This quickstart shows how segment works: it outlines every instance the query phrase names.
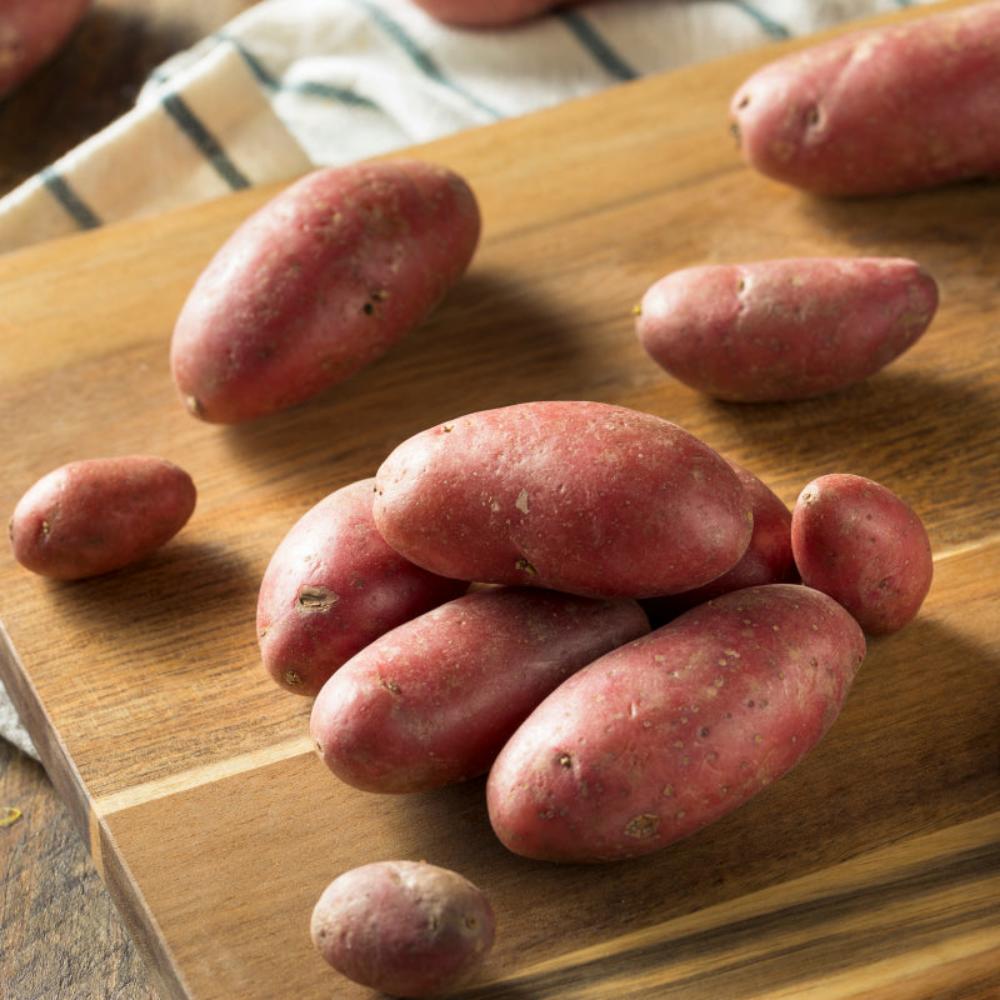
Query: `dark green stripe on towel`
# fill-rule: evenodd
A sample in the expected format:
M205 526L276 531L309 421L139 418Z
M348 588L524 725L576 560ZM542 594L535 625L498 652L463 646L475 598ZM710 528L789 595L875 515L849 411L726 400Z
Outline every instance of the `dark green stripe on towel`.
M583 16L577 11L556 11L556 16L564 23L580 43L609 74L620 80L634 80L640 75L620 57Z
M430 55L418 46L401 25L383 10L367 0L352 0L355 6L360 7L379 28L402 48L421 72L430 79L447 87L464 98L468 102L496 120L504 117L501 113L466 90L454 81L447 77Z
M60 205L81 229L94 229L102 225L100 218L73 189L63 176L53 167L49 167L42 170L39 174L39 178L45 187Z
M162 106L182 131L213 166L219 174L234 191L250 187L250 181L235 165L215 138L191 110L184 100L178 94L168 94L161 98Z

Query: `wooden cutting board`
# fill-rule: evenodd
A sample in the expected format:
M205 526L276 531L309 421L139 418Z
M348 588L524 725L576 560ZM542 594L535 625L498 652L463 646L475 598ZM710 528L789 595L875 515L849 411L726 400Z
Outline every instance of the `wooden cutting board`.
M131 569L79 584L49 584L0 556L0 611L6 630L0 669L112 893L168 996L237 1000L369 996L323 966L308 942L309 912L324 884L347 867L382 858L425 858L471 876L495 901L500 938L475 998L962 998L1000 996L1000 638L996 567L1000 561L1000 185L974 184L903 198L828 203L771 183L742 167L726 129L727 97L777 47L623 87L534 116L459 135L418 151L465 174L481 197L486 237L470 273L432 320L376 365L311 404L247 426L223 429L193 421L178 403L167 372L167 346L174 318L196 275L233 227L271 194L267 189L63 241L0 259L0 411L8 439L0 505L4 510L44 471L79 457L147 451L178 461L195 476L201 500L189 527L161 553ZM309 703L277 690L259 667L254 630L256 588L271 551L298 516L332 489L372 473L394 444L428 425L469 411L540 398L589 398L632 406L677 421L765 479L790 503L811 477L838 469L877 478L904 496L926 520L936 552L936 581L920 618L902 633L874 642L843 714L825 741L794 772L722 822L654 857L601 867L543 865L509 855L489 832L480 780L427 796L370 796L338 784L313 755L306 732ZM692 263L828 254L900 254L918 258L942 283L941 313L920 343L883 373L837 396L797 404L738 406L711 401L672 381L644 356L633 335L630 307L659 275Z

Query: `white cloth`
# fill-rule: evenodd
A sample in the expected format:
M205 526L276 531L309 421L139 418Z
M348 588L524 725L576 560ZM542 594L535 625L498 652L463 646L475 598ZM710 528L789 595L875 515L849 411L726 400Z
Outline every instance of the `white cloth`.
M440 25L407 0L263 0L211 37L156 70L140 95L136 108L0 200L0 252L103 224L220 196L248 185L291 178L315 166L341 164L592 93L620 81L754 47L770 39L810 33L852 19L909 6L912 0L607 0L564 9L522 25L491 31L458 30ZM0 733L25 746L28 735L15 727L0 686Z
M567 8L522 25L490 32L444 28L407 0L265 0L153 74L135 109L0 200L0 252L86 228L215 197L248 185L291 178L315 165L341 164L585 95L632 76L669 69L758 45L768 39L808 33L854 18L910 5L909 0L608 0Z

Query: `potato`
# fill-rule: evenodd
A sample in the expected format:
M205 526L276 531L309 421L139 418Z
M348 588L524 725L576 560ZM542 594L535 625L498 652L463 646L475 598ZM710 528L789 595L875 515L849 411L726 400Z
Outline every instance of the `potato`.
M930 588L933 574L932 550L926 531L918 515L889 489L864 477L833 473L816 479L806 486L797 500L792 519L792 544L795 561L805 584L829 595L849 611L865 631L873 635L895 632L914 619Z
M4 0L0 5L0 98L12 91L61 48L70 33L90 7L90 0Z
M672 375L693 388L723 400L746 402L803 399L842 389L875 373L910 347L924 332L937 309L937 284L915 262L903 259L861 258L801 258L732 265L707 265L674 272L655 283L645 294L636 323L637 334L650 356Z
M313 943L324 959L338 971L355 982L400 997L434 997L468 980L480 967L493 944L496 920L488 900L476 886L453 871L422 862L384 861L358 867L339 876L323 892L312 913L311 932Z
M649 597L691 589L719 576L736 564L748 546L752 528L751 505L735 474L715 451L677 426L648 414L595 402L532 402L470 414L420 433L397 447L377 471L376 525L388 543L408 559L440 575L487 582L536 586L593 597Z
M466 270L478 240L480 221L475 197L463 179L441 167L408 160L324 169L306 176L263 207L235 232L202 273L185 303L174 330L170 356L174 379L191 412L209 422L234 423L252 419L300 402L345 379L379 357L426 316Z
M467 27L499 27L528 19L546 11L558 4L558 0L413 0L416 4L438 20L454 26Z
M125 457L88 459L69 463L45 475L26 492L16 506L8 529L15 559L33 572L55 579L72 580L106 573L137 561L166 543L187 522L196 504L196 490L190 476L179 467L163 459L139 454Z
M741 86L731 102L731 119L745 160L767 176L821 195L850 196L898 193L1000 173L1000 134L996 127L996 110L1000 102L1000 3L992 1L890 27L854 34L794 53L761 69Z
M391 549L378 534L372 516L373 478L342 487L319 502L298 520L274 552L263 578L257 603L257 628L263 665L276 682L289 691L309 696L316 695L335 670L381 634L465 592L468 583L439 577L408 562Z
M757 476L733 462L728 462L739 478L751 502L753 517L753 532L749 546L735 567L704 586L676 595L645 600L641 603L655 629L685 611L722 594L750 587L774 583L797 582L797 575L791 549L791 513L785 505Z
M608 654L568 679L536 709L499 754L487 783L489 814L495 832L511 851L531 858L567 862L608 861L647 854L685 837L738 807L787 771L817 742L836 718L865 651L864 636L853 618L825 594L796 585L776 584L729 593L680 616L673 623Z
M323 688L312 709L311 733L326 764L342 781L367 791L396 793L428 790L484 773L509 737L541 700L577 669L649 630L647 618L634 600L602 601L525 588L498 588L471 593L429 612L382 636L350 660Z

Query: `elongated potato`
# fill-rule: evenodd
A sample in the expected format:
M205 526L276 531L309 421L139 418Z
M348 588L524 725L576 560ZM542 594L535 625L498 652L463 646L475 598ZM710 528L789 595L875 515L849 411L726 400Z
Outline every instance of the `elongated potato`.
M733 810L790 769L821 738L837 716L866 649L863 634L851 615L825 595L801 586L778 584L729 593L682 615L671 624L609 654L568 679L536 709L501 752L490 773L487 790L490 819L499 838L511 851L532 858L556 861L607 861L647 854L688 835Z
M558 5L561 0L414 0L415 3L436 19L453 26L482 28L509 25L534 17Z
M689 386L723 400L747 402L803 399L842 389L872 375L910 347L927 328L937 308L938 296L935 281L912 260L881 258L808 258L764 261L738 265L708 265L675 272L655 283L644 296L635 328L645 349L665 370Z
M734 567L748 546L752 528L751 505L736 475L716 452L681 428L649 414L594 402L535 402L470 414L416 435L396 448L377 471L376 527L390 545L411 561L441 575L487 582L537 586L594 597L647 597L693 589Z
M60 49L72 30L90 7L90 0L3 0L0 4L0 99L14 89Z
M350 870L331 882L315 906L310 924L314 946L328 963L351 980L397 997L439 996L466 981L479 969L494 943L495 919L489 901L477 887L457 873L423 862L381 861Z
M345 379L379 357L427 315L469 266L481 228L475 197L463 179L442 167L411 161L323 169L306 176L263 207L232 235L197 281L177 321L170 350L174 382L192 413L208 421L235 424L293 405Z
M1000 173L1000 133L996 127L997 108L1000 103L1000 4L994 0L903 24L846 36L785 57L756 72L738 89L731 104L731 118L746 162L767 176L818 194L840 196L891 194Z
M804 583L831 596L849 611L867 633L888 634L901 628L915 617L930 588L933 575L932 551L927 533L918 515L891 490L864 477L833 473L814 480L803 489L796 504L792 521L792 543L795 560Z
M188 520L196 504L196 490L190 476L178 466L157 457L134 455L122 457L89 459L70 463L45 475L26 492L16 506L9 529L14 556L23 566L41 575L60 580L72 580L106 573L133 563L168 542Z
M730 461L751 502L753 517L753 532L749 546L741 559L732 569L704 586L675 595L645 600L641 603L655 629L686 611L722 594L750 587L776 583L797 582L797 575L791 548L791 513L782 501L754 474Z
M324 686L312 709L311 733L327 766L342 780L363 790L395 793L427 790L485 773L508 738L539 702L569 675L609 651L649 631L647 618L634 600L602 601L531 589L501 588L471 593L394 629L358 653Z
M425 571L399 556L378 534L372 516L374 479L367 479L339 489L315 505L294 525L273 554L262 581L257 604L257 629L264 668L283 688L303 695L315 695L340 665L382 634L442 603L462 594L468 586L467 582L447 579Z

